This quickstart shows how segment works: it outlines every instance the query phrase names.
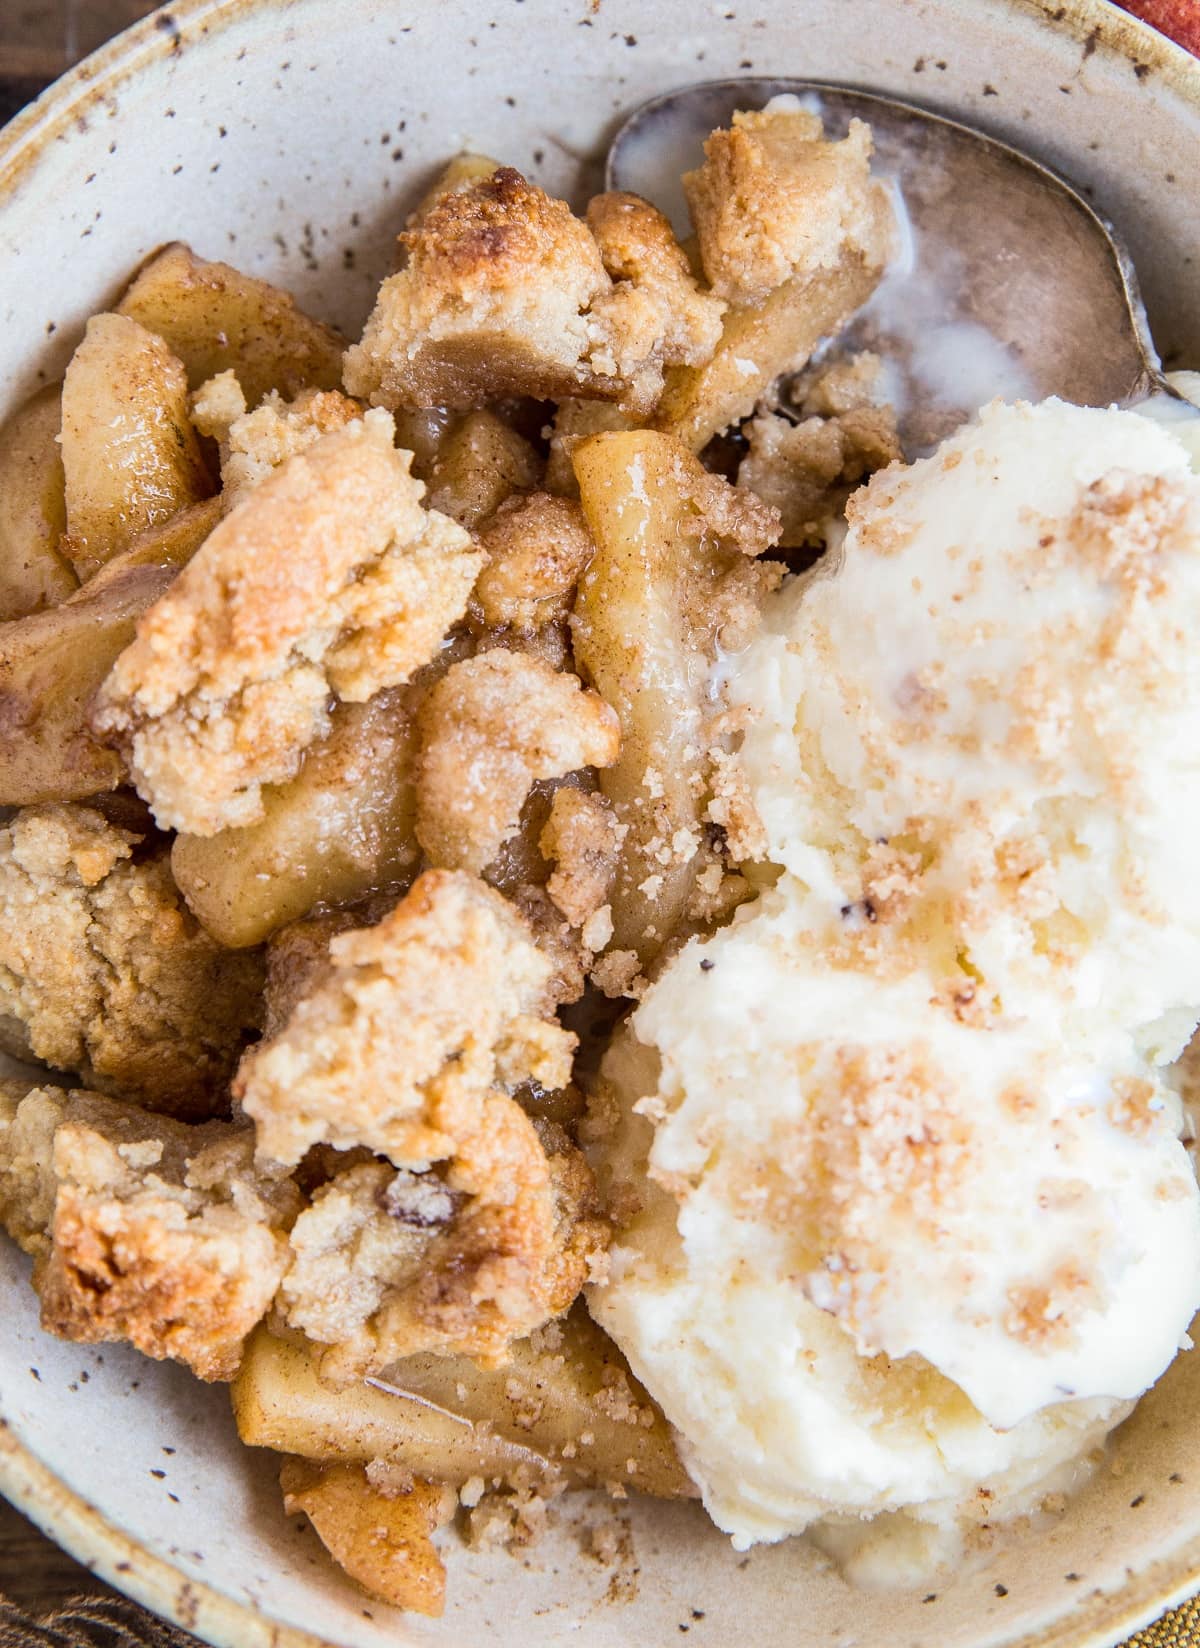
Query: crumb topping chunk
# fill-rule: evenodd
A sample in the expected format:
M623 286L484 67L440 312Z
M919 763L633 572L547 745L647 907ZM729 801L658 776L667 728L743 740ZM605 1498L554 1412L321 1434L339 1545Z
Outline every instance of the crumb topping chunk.
M461 616L483 560L460 527L421 506L422 486L409 474L409 456L394 449L392 419L373 411L295 454L237 503L163 597L140 620L135 640L120 656L99 695L94 725L123 749L140 792L150 802L160 825L203 836L262 817L261 786L294 777L306 748L328 730L331 699L362 702L384 687L401 684L432 656L449 627Z
M399 1358L430 1350L491 1360L504 1356L510 1344L565 1311L590 1275L600 1274L607 1237L592 1176L579 1152L562 1137L540 1131L508 1095L495 1090L487 1095L455 1142L455 1153L442 1172L415 1172L378 1160L350 1165L319 1189L292 1231L290 1259L277 1304L285 1321L321 1346L321 1376L341 1384L384 1368Z
M281 1031L244 1055L234 1093L257 1124L261 1156L294 1165L311 1145L325 1141L342 1150L361 1145L417 1171L452 1154L465 1114L472 1115L497 1085L514 1088L531 1079L550 1089L566 1085L575 1039L547 1014L551 965L537 948L524 921L502 896L468 874L427 870L395 909L376 925L339 934L330 942L330 970L294 1007Z
M117 828L90 807L62 805L25 808L0 830L0 1047L18 1057L40 1059L57 1069L76 1072L92 1086L139 1101L149 1108L193 1119L213 1115L225 1102L228 1082L248 1035L260 1026L263 974L259 953L223 950L193 918L172 880L167 854L159 849L143 857L137 833Z
M852 120L846 137L839 142L825 140L821 117L798 106L735 112L730 128L714 131L706 141L704 165L684 175L683 185L696 231L704 270L717 296L743 306L756 305L790 278L834 267L849 251L874 256L874 239L864 202L878 186L870 182L871 131L862 120Z
M336 390L303 389L290 402L272 390L254 410L248 410L246 398L235 372L231 368L206 381L192 398L192 422L200 431L220 444L223 511L227 513L244 495L291 457L311 447L319 438L362 418L364 407Z
M434 191L400 235L405 265L384 283L361 341L345 355L346 391L375 405L475 407L510 394L552 400L580 396L620 401L641 414L651 410L663 386L663 366L707 361L719 337L723 304L696 281L665 217L635 195L598 196L585 221L511 167L499 167Z
M11 1096L0 1100L0 1217L35 1258L34 1284L42 1302L42 1326L61 1337L92 1344L125 1339L151 1358L181 1360L205 1380L229 1380L237 1372L245 1337L267 1312L282 1274L287 1254L286 1231L300 1199L291 1181L255 1168L253 1130L242 1123L210 1123L194 1128L95 1094L38 1087L14 1106Z
M481 872L519 828L521 807L535 782L590 767L609 767L617 758L621 736L616 714L596 693L583 689L578 676L558 671L538 656L498 648L454 664L430 693L418 717L421 744L417 764L417 836L432 864Z

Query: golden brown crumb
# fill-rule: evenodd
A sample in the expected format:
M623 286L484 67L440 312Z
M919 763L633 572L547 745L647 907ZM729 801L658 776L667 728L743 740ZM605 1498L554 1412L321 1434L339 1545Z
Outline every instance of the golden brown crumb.
M1112 1083L1113 1098L1108 1107L1108 1117L1113 1126L1128 1132L1135 1137L1142 1136L1170 1124L1165 1107L1154 1083L1144 1078L1129 1076L1115 1077Z
M331 941L331 969L293 1009L283 1029L245 1054L234 1092L257 1123L262 1156L293 1164L315 1143L325 1141L343 1149L362 1144L402 1165L424 1165L451 1155L463 1128L463 1112L479 1107L497 1085L516 1086L532 1078L548 1089L567 1085L574 1039L546 1015L551 965L538 951L524 922L500 895L468 875L429 870L387 917L372 927L340 934Z
M489 558L475 585L472 605L486 624L524 630L539 629L568 617L576 583L592 557L595 548L578 504L543 492L505 501L477 535L477 544Z
M791 277L834 267L847 252L867 250L862 241L873 186L868 175L872 144L869 126L853 119L846 138L836 143L824 140L821 118L800 108L735 113L730 129L714 131L705 143L705 163L682 178L697 235L704 269L716 295L740 305L756 305Z
M759 557L778 542L780 526L778 512L752 494L731 485L721 476L702 470L683 459L676 463L673 477L678 485L680 494L688 499L695 512L685 519L684 530L703 545L714 545L749 558Z
M788 1220L801 1250L812 1253L835 1252L841 1256L845 1288L839 1315L852 1331L871 1306L886 1274L897 1220L934 1242L948 1211L960 1211L983 1140L978 1128L959 1104L953 1085L926 1044L835 1047L831 1050L817 1043L797 1041L793 1066L809 1097L809 1125L802 1141L782 1128L766 1161L747 1167L734 1199L759 1205L776 1203L770 1216ZM688 1182L664 1182L669 1193L688 1194Z
M866 476L902 457L894 415L890 408L857 408L826 418L810 417L799 423L770 412L761 413L743 427L750 447L738 470L738 484L778 510L782 521L781 545L791 547L819 544L851 492Z
M336 391L305 390L289 402L272 391L258 407L249 412L235 374L228 370L201 386L192 399L192 418L200 430L221 444L222 505L227 513L249 491L290 457L312 446L321 436L363 417L363 406Z
M564 202L552 198L513 169L503 168L435 198L400 237L408 258L404 268L384 282L361 342L346 353L343 379L349 393L377 405L440 405L469 408L511 393L550 400L583 392L618 397L624 386L616 376L604 377L590 367L587 308L610 284L593 237Z
M681 577L678 599L686 646L699 656L714 662L718 649L733 654L747 646L759 627L765 597L779 586L786 568L780 563L761 559L765 551L779 540L780 522L778 512L749 491L731 485L724 478L683 459L675 464L674 480L691 507L680 522L680 532L690 554L687 563L680 553L680 569L687 565L687 574Z
M924 1047L839 1049L834 1060L836 1079L814 1093L814 1148L819 1182L826 1187L825 1200L847 1239L858 1238L855 1254L865 1272L873 1240L883 1241L899 1210L915 1223L936 1221L939 1211L960 1196L976 1135L962 1117L951 1087ZM798 1050L798 1068L803 1070L811 1049Z
M99 1095L45 1088L32 1090L0 1132L0 1205L6 1225L35 1256L34 1284L42 1300L42 1325L62 1337L89 1343L126 1340L152 1358L182 1360L204 1379L229 1379L237 1371L244 1339L268 1309L285 1264L287 1227L299 1201L291 1181L264 1176L253 1168L253 1130L241 1124L211 1123L192 1128Z
M470 1507L466 1522L466 1542L472 1549L486 1551L500 1548L512 1553L528 1549L539 1541L548 1527L550 1503L564 1490L565 1481L555 1481L542 1475L487 1490Z
M247 413L247 401L236 372L227 368L201 384L192 395L190 408L191 420L195 429L207 438L223 443L227 440L231 426Z
M600 196L591 206L588 225L512 168L501 167L483 175L465 175L451 188L434 190L400 237L408 261L382 287L362 340L345 355L345 386L351 394L383 406L430 405L471 408L511 394L551 400L582 396L624 401L641 414L651 410L662 387L664 364L699 365L708 359L720 335L721 302L698 286L666 220L650 204L628 195Z
M279 1310L285 1321L321 1345L335 1346L339 1367L352 1363L356 1371L374 1362L378 1336L370 1331L382 1303L399 1289L411 1288L425 1267L426 1256L436 1236L453 1222L464 1200L435 1172L418 1173L374 1158L347 1166L337 1163L328 1181L317 1189L292 1231L288 1266L279 1295Z
M603 1369L601 1386L593 1398L596 1408L615 1423L633 1425L650 1430L656 1422L656 1411L650 1403L639 1401L631 1383L628 1368L610 1364Z
M676 947L689 928L708 929L727 920L736 908L755 896L756 890L744 876L729 869L727 861L728 841L718 844L706 839L701 848L695 881L684 912L685 928L671 940Z
M967 1215L973 1186L989 1151L988 1127L966 1106L934 1048L919 1038L905 1043L837 1046L798 1041L790 1051L791 1065L808 1096L808 1125L803 1140L785 1126L777 1130L771 1146L741 1173L735 1200L787 1223L801 1252L838 1255L838 1316L851 1332L870 1338L869 1322L892 1261L897 1220L919 1240L936 1244L950 1223ZM1036 1347L1068 1344L1082 1316L1102 1306L1103 1277L1075 1254L1009 1289L1004 1331ZM1017 1121L1037 1121L1036 1072L1027 1091L1015 1085L1001 1099L1007 1114ZM1057 1190L1068 1197L1087 1189L1058 1180ZM688 1182L663 1187L687 1195Z
M749 645L760 627L766 597L779 588L786 571L783 563L763 560L752 561L740 556L727 561L725 568L706 585L699 583L684 587L682 613L692 644L712 661L718 647L727 654L736 654Z
M630 998L639 1000L647 985L647 980L642 976L640 960L635 950L608 950L595 961L590 974L591 980L602 993L611 999Z
M460 527L419 505L423 488L408 473L408 456L394 450L390 416L377 412L321 438L248 493L216 529L164 596L140 619L135 641L122 653L99 694L95 726L124 747L140 793L150 801L160 824L203 836L262 817L261 786L292 778L308 745L327 731L330 695L360 703L385 686L400 684L432 656L445 631L461 616L482 560Z
M622 409L638 417L651 413L662 391L666 365L699 366L710 358L720 338L724 303L698 284L665 216L638 195L612 192L595 196L587 207L587 221L615 287L592 302L591 316L608 330L613 340L611 355L613 370L630 384L622 400Z
M582 927L605 903L616 869L620 847L625 831L601 796L563 787L556 792L539 844L542 853L556 865L546 885L549 896L573 927Z
M485 155L470 151L462 151L452 157L415 207L408 220L409 227L423 219L448 194L462 190L494 175L500 168L500 163Z
M705 817L724 831L729 855L733 863L762 862L768 855L768 840L765 828L754 802L752 788L740 763L735 757L715 747L709 753L711 794Z
M224 1104L228 1081L249 1032L259 1028L263 965L256 951L225 951L195 922L174 885L165 851L135 862L136 835L116 828L88 807L63 805L23 809L0 833L0 1045L17 1056L33 1056L59 1069L78 1072L90 1085L145 1103L149 1108L189 1117L210 1116Z
M289 944L282 985L291 1002L284 1028L246 1059L241 1086L246 1111L258 1120L261 1149L289 1161L310 1142L322 1110L330 1120L322 1136L344 1150L357 1139L393 1159L365 1159L357 1152L318 1189L291 1234L291 1257L277 1303L284 1320L323 1346L322 1373L346 1381L423 1349L442 1349L489 1357L568 1306L597 1264L606 1239L589 1170L561 1131L530 1120L501 1084L556 1089L567 1084L572 1039L545 1015L558 991L550 959L535 950L529 929L498 894L464 876L428 871L397 911L377 928L328 938L335 916L300 925ZM347 964L346 944L371 951ZM355 1084L352 1099L344 1099L343 1078Z
M617 758L620 732L615 714L595 693L583 690L578 677L557 671L535 656L499 648L454 664L429 694L418 716L420 747L416 768L418 840L433 864L479 871L490 863L519 825L521 807L535 781L560 776L588 766L607 767Z
M591 1175L581 1155L557 1130L536 1127L509 1095L492 1091L480 1105L463 1109L465 1126L443 1171L416 1172L378 1161L352 1165L319 1189L291 1232L292 1255L277 1304L286 1322L322 1346L321 1375L341 1384L382 1369L402 1357L430 1350L489 1358L502 1357L509 1344L566 1310L598 1263L607 1239Z
M655 425L698 453L717 435L751 415L782 375L802 371L822 342L836 336L876 287L895 244L895 216L885 190L869 176L870 135L856 123L844 143L826 143L820 139L820 122L802 111L736 115L732 131L712 134L704 167L688 176L705 266L719 294L732 299L713 358L700 367L671 367L654 417Z
M573 1003L583 996L592 947L587 944L581 931L573 929L551 899L545 886L539 883L525 882L506 888L506 895L524 918L538 947L553 969L547 988L550 999L557 1005Z
M883 408L887 405L883 364L879 356L869 351L858 351L851 355L823 360L799 375L788 385L788 397L804 417L834 417L847 412Z
M893 842L872 842L863 861L859 898L870 909L872 923L880 926L893 925L902 921L921 893L921 873L926 866L922 853L908 851Z
M1086 490L1066 532L1070 550L1107 580L1119 586L1126 603L1164 597L1166 586L1161 563L1162 544L1188 528L1195 515L1194 505L1170 477L1113 472L1096 480ZM1118 627L1126 622L1127 609L1118 620Z
M1047 1281L1021 1284L1008 1290L1009 1310L1004 1319L1005 1331L1018 1340L1038 1349L1062 1349L1073 1342L1079 1317L1103 1307L1097 1280L1072 1260L1064 1260Z

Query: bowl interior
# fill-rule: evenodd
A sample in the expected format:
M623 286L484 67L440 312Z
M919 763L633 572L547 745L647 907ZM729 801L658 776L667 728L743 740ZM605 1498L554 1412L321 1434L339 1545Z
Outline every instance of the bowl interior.
M1004 0L762 0L743 14L736 0L685 7L671 0L502 0L383 6L368 0L187 0L101 53L21 120L0 151L0 412L61 371L82 325L155 245L175 237L290 286L305 305L353 333L367 311L405 208L440 161L462 146L486 150L575 198L593 188L607 133L638 101L689 80L759 72L844 81L895 93L977 123L1057 166L1124 230L1136 258L1160 348L1168 364L1200 364L1200 308L1191 303L1200 256L1200 206L1181 158L1200 142L1200 68L1097 0L1054 6ZM237 1445L224 1392L114 1347L91 1351L41 1336L23 1259L0 1244L0 1403L7 1429L0 1452L0 1483L102 1571L220 1642L321 1641L347 1648L410 1642L521 1644L696 1641L884 1648L1114 1641L1188 1587L1193 1547L1200 1561L1200 1358L1184 1356L1119 1435L1109 1460L1063 1520L1010 1537L978 1566L903 1598L855 1594L801 1541L737 1556L694 1506L568 1501L547 1540L519 1559L451 1549L448 1613L440 1623L405 1618L362 1597L332 1570L307 1532L281 1515L272 1461ZM604 1564L588 1554L592 1527L617 1523L621 1558ZM41 1466L61 1485L48 1497ZM164 1588L162 1561L180 1578Z

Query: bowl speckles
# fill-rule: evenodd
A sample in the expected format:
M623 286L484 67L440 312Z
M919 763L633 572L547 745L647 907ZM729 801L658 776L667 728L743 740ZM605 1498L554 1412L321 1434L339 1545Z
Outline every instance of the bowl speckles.
M306 306L353 332L387 266L404 208L441 159L461 145L492 152L576 197L595 181L594 160L621 114L648 96L694 79L767 72L860 83L937 107L1029 149L1082 185L1129 239L1167 365L1200 364L1200 208L1186 159L1200 144L1200 69L1186 54L1100 0L693 0L410 0L183 0L122 37L57 85L0 137L0 414L63 366L84 322L154 245L176 238L289 284ZM23 1259L0 1242L0 1488L98 1572L216 1644L361 1648L421 1642L538 1648L572 1638L588 1645L754 1642L761 1648L989 1648L1018 1644L1066 1648L1113 1643L1200 1583L1200 1357L1184 1356L1119 1435L1110 1461L1062 1520L1010 1540L976 1569L906 1597L857 1595L800 1542L737 1556L694 1506L633 1503L618 1508L634 1555L617 1573L586 1555L586 1509L570 1506L553 1534L523 1560L451 1549L448 1612L440 1623L404 1618L355 1593L279 1506L273 1461L238 1446L223 1392L119 1349L66 1346L40 1335Z

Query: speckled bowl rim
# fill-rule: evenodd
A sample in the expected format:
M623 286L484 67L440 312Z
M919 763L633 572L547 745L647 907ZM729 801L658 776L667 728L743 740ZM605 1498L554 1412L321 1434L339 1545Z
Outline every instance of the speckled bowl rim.
M130 1597L217 1648L341 1648L338 1644L268 1617L208 1584L191 1580L111 1522L98 1506L70 1488L12 1433L7 1421L0 1415L0 1493L90 1571ZM0 206L59 133L98 100L112 95L144 66L241 19L246 13L286 6L289 0L175 0L174 4L127 29L59 79L0 132ZM1200 1590L1200 1540L1199 1536L1169 1558L1152 1564L1120 1590L1072 1608L1069 1617L1004 1644L1006 1648L1110 1648ZM1101 44L1139 64L1200 111L1200 60L1107 0L1006 0L1013 9L1036 15L1086 44Z

